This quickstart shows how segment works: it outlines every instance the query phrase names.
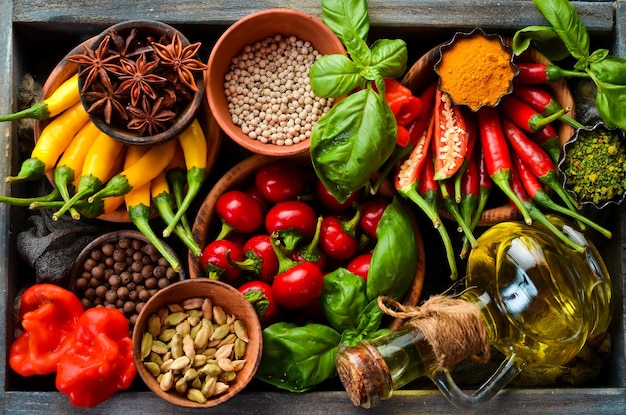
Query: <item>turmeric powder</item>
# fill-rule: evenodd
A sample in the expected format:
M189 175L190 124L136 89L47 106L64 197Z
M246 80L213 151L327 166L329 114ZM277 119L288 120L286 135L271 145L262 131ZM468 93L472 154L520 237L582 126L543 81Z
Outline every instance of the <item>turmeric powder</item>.
M485 105L494 106L500 98L508 92L511 86L511 82L515 74L514 68L511 62L512 56L510 51L506 50L499 38L495 37L487 37L482 31L465 38L457 38L450 47L441 49L442 57L436 68L440 78L440 89L448 93L456 104L465 105L475 111L480 107Z

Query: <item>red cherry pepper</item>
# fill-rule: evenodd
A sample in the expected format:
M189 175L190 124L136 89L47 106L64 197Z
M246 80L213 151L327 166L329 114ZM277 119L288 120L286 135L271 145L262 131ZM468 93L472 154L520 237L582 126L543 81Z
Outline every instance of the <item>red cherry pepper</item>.
M306 245L301 248L296 250L289 255L292 260L299 262L310 262L315 264L319 268L323 270L326 264L327 258L326 254L319 248L319 241L323 217L319 215L317 222L315 234L311 241Z
M136 374L128 321L121 311L117 309L100 307L89 309L82 314L77 323L75 330L75 336L69 349L62 358L57 366L56 386L59 391L67 395L72 405L85 408L91 408L106 400L118 391L129 388Z
M511 189L510 182L512 163L510 152L503 132L498 112L494 107L482 107L478 112L478 128L481 145L485 157L485 161L488 172L492 180L515 205L522 215L526 223L531 224L532 220L525 205Z
M314 264L310 262L296 262L287 257L282 247L278 242L278 234L272 234L273 245L279 262L279 272L272 284L274 296L279 305L289 309L297 309L305 307L318 298L322 292L324 284L324 276L321 270Z
M272 203L276 203L287 200L293 200L302 193L304 186L303 174L299 166L294 162L288 159L284 159L271 162L258 169L255 175L255 185L266 200Z
M230 263L243 271L252 273L255 277L267 282L271 282L274 278L278 271L278 262L269 235L263 234L258 235L254 235L245 242L242 249L243 253L243 260L237 261L230 258Z
M235 265L231 261L238 262L243 260L243 253L240 247L231 241L226 239L220 239L211 242L204 248L201 259L201 264L206 277L213 279L221 279L225 278L231 282L235 281L242 275L242 270Z
M242 293L248 302L250 302L254 308L258 316L263 327L265 327L277 320L280 314L280 309L275 300L274 297L271 285L269 283L262 281L250 281L238 287L238 291Z
M350 220L345 221L336 216L327 216L323 218L321 226L319 243L323 251L330 257L337 259L346 260L355 256L358 250L359 246L358 240L356 236L356 229L359 224L361 214L358 209Z
M317 216L313 208L305 202L289 200L277 203L270 208L265 218L265 225L266 229L269 234L278 233L283 244L289 253L293 252L296 247L303 239L310 240L314 237L317 221Z
M366 201L360 206L361 216L359 221L360 229L375 241L377 238L376 232L381 218L385 210L390 204L389 200L381 197L373 198Z
M530 132L534 132L540 130L552 122L558 120L565 112L564 108L560 111L544 117L523 101L512 95L508 95L501 98L500 107L505 115L506 114L512 121L525 131Z
M435 180L444 180L453 176L463 163L467 150L467 141L465 121L463 115L459 106L454 104L448 94L437 89L434 114L434 127L433 138L431 143L434 147L435 167Z
M325 208L333 212L343 212L352 208L354 203L359 200L362 194L362 188L358 189L343 202L339 202L334 196L319 179L316 179L315 184L315 194L318 200L323 206Z
M74 331L77 321L84 311L81 301L71 292L54 284L35 284L26 290L22 295L19 315L24 331L11 345L9 353L9 365L14 371L23 376L41 375L53 373L57 368L58 362L71 346L74 339Z
M223 239L234 231L242 233L252 233L257 231L263 223L263 213L262 208L258 202L250 195L240 190L231 190L220 195L216 202L216 211L222 222L222 227L216 239Z
M368 252L356 256L346 265L346 269L356 275L362 278L367 281L368 274L371 263L372 257L372 253Z
M561 105L552 95L548 90L541 86L535 85L519 85L519 84L514 87L513 92L515 96L527 104L537 112L543 116L548 116L559 112L563 109ZM584 128L584 126L564 113L560 118L560 120L575 128Z

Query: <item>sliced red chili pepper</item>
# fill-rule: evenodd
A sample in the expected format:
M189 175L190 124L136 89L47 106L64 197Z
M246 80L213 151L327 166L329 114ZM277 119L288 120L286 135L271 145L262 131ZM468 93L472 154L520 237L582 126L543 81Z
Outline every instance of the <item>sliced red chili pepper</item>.
M503 97L500 103L500 107L507 116L511 118L512 121L525 131L530 132L534 132L540 130L552 122L559 119L559 118L566 113L564 109L547 117L542 116L531 107L519 99L512 95L508 95Z
M520 156L524 163L542 183L546 184L557 193L570 209L576 209L576 203L573 197L563 189L557 178L557 173L551 158L541 146L526 136L522 130L513 122L508 117L503 117L502 122L502 128L509 144L515 153Z
M525 206L512 190L510 185L510 181L512 162L509 150L502 128L499 116L497 110L493 107L482 107L477 114L479 136L485 159L486 166L489 174L492 180L509 198L516 206L522 215L526 223L531 224L532 220Z
M459 106L453 103L450 97L447 93L437 90L436 97L434 115L434 129L432 145L434 146L435 166L435 180L444 180L453 176L463 163L467 150L467 142L465 122Z
M516 85L513 90L514 95L527 104L537 112L545 117L560 112L563 108L559 102L552 95L548 90L540 86L532 85ZM563 114L559 119L575 128L584 128L584 126L566 114Z
M521 156L514 154L513 156L516 168L523 186L528 195L532 198L535 203L554 211L568 216L584 224L588 225L608 238L612 238L612 233L608 230L602 227L585 216L580 214L576 211L558 204L551 199L547 192L545 192L540 181L522 160Z

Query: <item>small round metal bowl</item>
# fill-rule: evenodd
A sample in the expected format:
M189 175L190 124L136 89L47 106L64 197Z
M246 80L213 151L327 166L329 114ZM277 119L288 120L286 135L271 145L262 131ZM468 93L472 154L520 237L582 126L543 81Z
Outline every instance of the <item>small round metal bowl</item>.
M268 9L249 15L236 22L223 33L214 46L208 61L206 91L209 104L222 130L238 145L253 153L274 156L289 156L309 152L310 140L305 138L291 144L265 143L246 134L239 125L234 122L225 91L225 78L231 69L233 59L241 54L245 47L251 46L279 34L284 39L294 36L298 40L311 42L312 48L322 55L333 54L346 54L340 39L320 20L305 13L289 9ZM281 99L292 100L294 95L287 92L278 92Z
M111 120L108 124L101 112L90 114L90 118L99 129L115 139L130 145L147 145L165 142L174 138L191 124L203 99L205 89L204 70L192 71L197 88L196 92L189 90L184 92L174 89L176 96L192 95L181 103L177 103L170 109L177 114L174 119L170 121L165 129L159 132L141 134L138 130L128 128L127 122ZM122 39L126 39L134 32L134 42L147 49L145 55L153 53L149 45L153 40L168 46L176 33L182 43L182 47L190 46L190 42L180 31L162 22L147 20L131 20L116 24L108 28L84 45L95 52L103 41L113 34L119 35ZM90 91L84 90L85 76L79 76L79 88L81 92L81 100L87 110L93 105L93 101L88 101L86 93ZM109 48L113 48L113 40L109 40ZM79 75L84 68L79 65ZM139 102L138 107L143 106Z
M179 281L161 290L147 302L139 315L132 336L134 358L140 377L153 393L169 403L183 407L196 408L209 408L224 403L242 391L254 377L261 361L263 342L261 325L253 307L238 290L223 282L202 278ZM182 355L172 350L171 355L187 357L189 363L177 368L181 360L170 359L172 364L166 369L167 363L160 365L161 376L152 372L146 362L154 362L155 356L165 352L155 347L158 340L161 346L183 348ZM186 334L179 339L185 346L180 345L178 340L163 341L168 332L183 324L190 328L190 333L195 332L193 341L187 346ZM161 339L153 339L153 347L146 350L144 334L157 332L161 332ZM214 323L215 328L209 342L205 341L205 333L199 333L206 326L205 319ZM232 336L221 337L216 332L225 326L232 327ZM198 309L198 303L203 303L208 299L205 313ZM163 380L164 376L172 376L177 381ZM154 326L154 315L158 316L158 326ZM198 356L192 361L189 357L190 353ZM207 380L214 375L217 382ZM164 316L182 317L180 322L175 318ZM186 329L179 327L179 335ZM226 365L237 365L233 370ZM235 358L230 357L229 346ZM245 329L239 324L235 320L242 322ZM218 374L220 370L224 373L223 377ZM217 388L208 384L217 383ZM234 337L236 345L230 343ZM219 341L224 341L224 345L218 345ZM187 383L184 387L178 382ZM240 347L243 341L246 347ZM199 358L203 354L207 359Z
M606 175L610 164L621 164L622 173L626 172L626 133L618 128L608 128L604 123L600 122L587 129L577 129L571 138L563 146L562 154L557 166L558 171L562 186L575 197L582 208L589 207L595 210L602 210L609 206L622 204L626 198L626 176L621 177L622 192L613 192L611 197L607 198L601 197L599 193L597 195L585 194L575 188L573 183L583 180L593 187L595 180L592 176L597 176L598 180L602 180ZM594 136L604 134L617 137L621 146L621 150L613 153L607 148L598 147L593 151L585 153L585 157L580 163L580 169L585 168L581 165L595 160L596 171L581 171L576 181L572 177L574 152L587 136ZM594 140L596 145L600 145L599 140ZM602 160L597 159L599 156Z
M456 32L451 41L438 47L439 57L434 66L434 70L439 76L439 88L450 95L451 100L458 105L464 105L473 111L477 111L484 106L497 106L502 97L511 93L513 89L513 79L519 71L513 62L513 54L511 49L498 34L487 34L479 27L468 33ZM473 39L484 42L481 46L485 53L466 57L470 60L463 60L462 65L444 66L446 54L452 53L453 49L462 48L468 41ZM494 69L501 70L506 76L496 76L495 72L489 71L475 72L473 61L485 61L493 65ZM472 97L466 96L457 91L452 84L446 81L448 73L463 84L463 90L472 90ZM496 97L481 96L481 92L496 88L502 92ZM492 48L496 48L504 56L509 58L505 60L498 57Z

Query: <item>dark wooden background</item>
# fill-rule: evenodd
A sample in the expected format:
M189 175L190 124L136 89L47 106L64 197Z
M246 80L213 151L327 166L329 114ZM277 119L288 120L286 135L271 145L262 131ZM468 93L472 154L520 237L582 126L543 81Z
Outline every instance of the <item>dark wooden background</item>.
M297 9L321 17L320 1L316 0L219 1L215 0L192 1L127 0L75 1L0 0L0 114L15 110L17 89L25 72L32 73L41 82L60 58L79 41L95 34L110 25L123 20L140 19L160 20L178 27L193 41L202 40L208 55L212 42L234 21L256 11L276 7ZM433 386L398 391L392 399L369 411L353 407L344 391L335 382L318 391L301 394L291 394L259 386L243 393L222 406L208 410L187 410L169 405L143 389L123 392L92 410L73 408L64 396L50 388L50 381L43 379L41 389L25 390L15 385L6 366L6 350L13 338L12 309L15 292L24 275L15 247L15 234L24 228L25 210L0 204L0 343L0 414L179 414L200 413L227 414L373 414L459 413ZM478 27L508 35L525 26L546 23L530 1L440 0L368 0L373 37L397 37L406 39L412 59L450 36L457 30L466 31ZM582 388L525 389L509 388L475 411L484 414L499 414L503 412L534 414L626 414L626 389L624 333L624 291L626 216L623 206L611 219L615 237L604 247L615 284L616 308L613 329L613 352L605 377L598 386ZM573 1L594 41L618 55L626 57L626 0L612 1ZM19 153L14 124L2 123L0 127L0 147L5 153L0 159L0 178L9 175L18 163ZM20 191L0 181L0 194L8 195Z

